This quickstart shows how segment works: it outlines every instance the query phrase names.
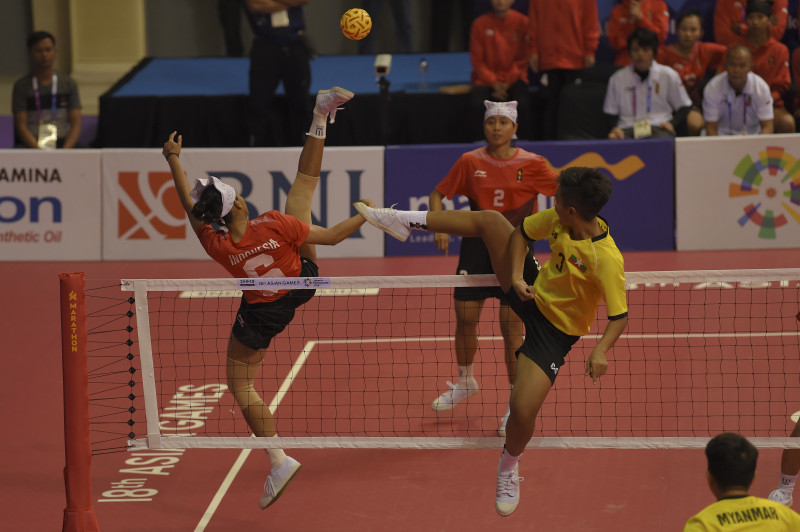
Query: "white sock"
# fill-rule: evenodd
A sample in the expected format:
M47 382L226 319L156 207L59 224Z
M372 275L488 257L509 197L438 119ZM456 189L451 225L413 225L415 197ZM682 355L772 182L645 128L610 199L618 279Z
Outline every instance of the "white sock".
M796 481L797 475L787 475L782 473L780 478L779 489L792 492Z
M466 382L474 377L473 370L473 364L463 365L458 364L458 371L459 377L458 382L461 384L466 384Z
M399 220L413 229L420 229L427 230L427 217L428 211L397 211L397 217Z
M281 449L265 449L268 455L271 465L272 470L276 469L282 465L286 459L286 453ZM276 433L273 437L279 437Z
M315 108L313 112L313 117L311 126L307 135L315 138L322 139L326 139L326 129L328 114L323 115Z
M517 456L512 456L504 447L498 467L498 472L508 472L513 470L515 465L517 464L521 457L522 453Z

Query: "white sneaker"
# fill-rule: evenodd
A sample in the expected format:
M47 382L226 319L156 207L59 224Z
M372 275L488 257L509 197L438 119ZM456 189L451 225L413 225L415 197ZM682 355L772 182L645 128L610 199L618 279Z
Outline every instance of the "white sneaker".
M460 383L454 384L447 380L447 384L450 389L437 398L432 404L432 408L436 411L447 411L452 409L460 402L475 394L479 391L479 386L474 378L469 378L465 386L461 386Z
M792 507L793 500L792 491L785 490L780 488L771 492L768 497L769 500L782 504L788 507Z
M354 93L340 87L335 86L330 89L319 91L316 100L316 108L324 115L329 115L330 119L330 123L334 123L337 110L342 110L339 106L353 98Z
M282 494L289 483L301 467L301 464L292 458L287 456L285 460L281 466L271 471L266 480L264 487L264 493L259 502L260 509L265 509L275 502Z
M357 211L371 224L404 243L412 231L409 226L398 219L396 210L392 208L372 208L361 202L356 202L354 205Z
M509 516L515 511L519 503L520 494L519 483L525 479L518 476L518 464L516 464L511 472L498 472L497 477L496 500L496 511L502 516Z
M498 435L502 437L506 437L506 427L508 419L510 415L510 406L506 411L506 413L502 416L501 421L500 427L498 429Z

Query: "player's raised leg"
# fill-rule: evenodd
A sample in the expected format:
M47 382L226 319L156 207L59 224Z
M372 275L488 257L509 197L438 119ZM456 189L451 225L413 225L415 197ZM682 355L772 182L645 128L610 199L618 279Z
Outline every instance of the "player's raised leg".
M354 205L356 209L371 224L401 241L406 241L412 229L443 233L465 237L480 237L484 242L489 252L493 269L503 292L507 292L511 286L508 250L509 237L515 229L501 213L494 211L463 211L459 210L441 211L405 211L388 208L373 208L359 202Z
M298 173L287 196L285 212L308 224L312 224L311 209L313 196L319 181L326 135L328 117L332 124L338 107L353 98L353 92L339 87L334 87L330 89L319 91L313 113L313 117L306 141L300 156L298 164ZM316 262L316 256L315 247L310 244L303 244L300 248L300 256Z

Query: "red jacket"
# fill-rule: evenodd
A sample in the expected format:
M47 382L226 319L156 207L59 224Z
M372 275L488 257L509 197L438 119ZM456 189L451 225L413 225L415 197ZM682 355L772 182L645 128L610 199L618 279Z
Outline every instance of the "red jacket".
M740 38L747 36L747 26L745 22L745 8L748 0L716 0L714 12L714 35L716 42L729 46L738 43ZM778 22L771 27L770 34L775 40L780 41L786 29L788 13L788 0L774 0L772 11ZM734 25L739 25L738 33L733 30Z
M594 56L598 45L600 33L596 0L530 0L529 11L530 31L532 54L538 54L539 62L539 70L568 69L575 70L584 68L585 56Z
M608 36L611 46L616 52L615 64L623 66L630 64L630 59L627 48L627 39L634 29L641 27L648 29L656 33L660 44L663 44L667 36L669 28L669 13L666 3L662 0L642 0L641 7L643 17L635 21L631 20L629 8L630 0L623 0L623 3L617 5L612 9L608 24Z
M699 83L709 69L716 70L724 63L726 52L726 47L720 44L704 42L697 42L688 58L680 55L675 44L659 48L657 62L670 67L678 72L694 105L702 108L702 95L699 90Z
M763 46L756 47L745 39L740 39L734 44L743 44L751 50L753 57L753 66L752 71L764 79L770 87L775 107L784 108L783 96L791 86L791 77L789 67L789 56L788 47L771 37Z
M475 19L472 24L470 38L470 56L473 68L472 79L473 84L490 86L497 81L512 84L518 80L528 83L528 61L530 54L530 39L528 33L528 17L512 9L505 18L496 17L493 12L487 13Z

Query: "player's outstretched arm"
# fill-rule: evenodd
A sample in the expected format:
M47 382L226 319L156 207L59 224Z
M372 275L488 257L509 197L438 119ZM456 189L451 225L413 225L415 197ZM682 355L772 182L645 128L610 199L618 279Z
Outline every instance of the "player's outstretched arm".
M182 135L177 135L177 140L175 139L176 131L173 131L163 146L162 153L167 160L180 201L188 217L192 227L195 231L204 223L200 220L196 219L191 213L194 203L191 198L190 193L190 187L186 176L180 161L180 155L182 147Z
M585 375L590 376L595 384L598 378L606 373L608 366L605 354L613 346L627 326L628 319L627 316L617 320L609 320L604 332L601 338L595 346L587 360L585 370Z
M360 214L358 214L329 228L311 224L309 234L304 243L308 244L329 245L336 245L351 235L361 227L367 220ZM362 199L359 201L370 207L374 207L374 203L368 199Z

